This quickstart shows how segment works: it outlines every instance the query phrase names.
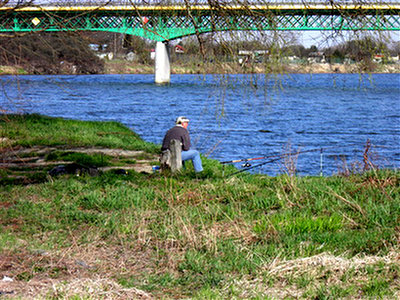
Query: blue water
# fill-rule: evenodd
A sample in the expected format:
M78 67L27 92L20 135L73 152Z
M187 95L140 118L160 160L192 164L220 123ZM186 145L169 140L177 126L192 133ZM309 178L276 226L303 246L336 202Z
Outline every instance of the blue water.
M194 146L205 155L221 161L273 155L290 151L318 150L299 154L296 166L299 175L319 175L322 169L323 175L331 175L348 168L362 165L364 147L368 139L372 142L371 160L381 167L400 168L400 74L375 74L367 77L356 74L298 74L277 77L261 75L232 75L226 76L172 75L170 86L158 86L153 83L154 75L96 75L74 76L1 76L0 108L8 112L27 112L74 119L122 122L147 141L160 144L166 130L171 127L176 116L184 115L191 119L189 128ZM272 175L286 171L287 162L277 161L251 170ZM264 161L252 161L253 166Z

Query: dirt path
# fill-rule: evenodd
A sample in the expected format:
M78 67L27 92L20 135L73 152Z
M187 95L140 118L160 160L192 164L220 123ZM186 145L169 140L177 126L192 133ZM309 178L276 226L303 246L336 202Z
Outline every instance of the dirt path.
M158 161L158 156L154 154L150 154L143 151L139 151L119 149L97 148L73 148L51 147L42 147L36 146L28 148L24 147L6 148L1 149L0 154L0 169L7 170L7 174L9 178L17 178L22 179L30 174L47 171L58 166L65 165L72 165L74 162L59 160L47 160L46 157L50 154L56 151L61 151L64 153L83 153L89 155L100 154L112 157L112 165L110 166L95 168L96 170L104 172L115 169L132 170L136 172L152 173L152 162Z

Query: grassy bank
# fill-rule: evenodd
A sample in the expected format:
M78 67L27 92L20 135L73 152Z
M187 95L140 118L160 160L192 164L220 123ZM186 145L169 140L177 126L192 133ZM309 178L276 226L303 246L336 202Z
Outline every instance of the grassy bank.
M75 149L94 148L127 149L151 156L157 152L157 146L143 141L128 129L117 123L84 122L30 115L26 116L3 116L0 121L2 161L2 185L0 189L0 275L12 278L12 282L0 282L0 290L12 292L9 297L62 299L187 298L201 299L262 298L296 298L319 299L356 298L400 298L400 226L400 174L390 170L374 170L347 177L291 177L284 174L276 177L241 174L226 178L218 161L204 159L206 174L198 179L190 166L179 175L137 172L132 169L126 172L104 171L92 176L84 174L47 175L50 166L44 167L40 180L24 182L13 180L17 172L40 172L36 164L34 169L23 159L39 155L40 150L47 149L45 161L62 160L99 167L105 165L123 167L134 163L123 157L98 158L96 153L82 153ZM8 167L5 163L11 153L20 152L21 166Z

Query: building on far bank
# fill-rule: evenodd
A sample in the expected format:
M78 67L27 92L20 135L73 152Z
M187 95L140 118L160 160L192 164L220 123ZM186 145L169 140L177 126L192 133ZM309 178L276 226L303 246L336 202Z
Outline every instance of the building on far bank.
M400 54L396 56L391 56L389 59L389 61L396 63L400 63Z
M185 49L180 45L179 44L175 46L174 47L175 53L183 54L185 53Z
M318 52L313 52L309 53L308 58L308 62L313 63L326 63L326 57L324 52L316 51Z
M238 55L238 61L240 65L244 65L244 64L253 62L258 63L259 63L267 59L269 55L269 51L267 50L239 50Z

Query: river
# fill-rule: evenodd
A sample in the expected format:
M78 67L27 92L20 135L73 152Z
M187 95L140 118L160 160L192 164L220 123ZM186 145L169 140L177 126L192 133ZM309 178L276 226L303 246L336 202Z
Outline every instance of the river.
M160 144L166 130L172 126L176 116L185 115L191 120L189 127L193 146L209 157L222 161L273 155L289 152L300 152L297 157L292 155L291 160L271 162L259 167L255 167L250 171L274 175L285 172L288 166L295 165L299 175L330 175L363 167L363 153L367 140L371 141L370 158L378 167L400 168L400 74L376 74L370 75L348 74L294 74L281 76L249 75L171 75L171 85L164 86L154 85L154 75L142 75L20 76L1 76L0 109L9 112L38 113L51 116L84 120L111 121L121 122L136 132L146 141ZM262 163L267 160L254 160L252 166ZM235 164L241 170L241 164Z

